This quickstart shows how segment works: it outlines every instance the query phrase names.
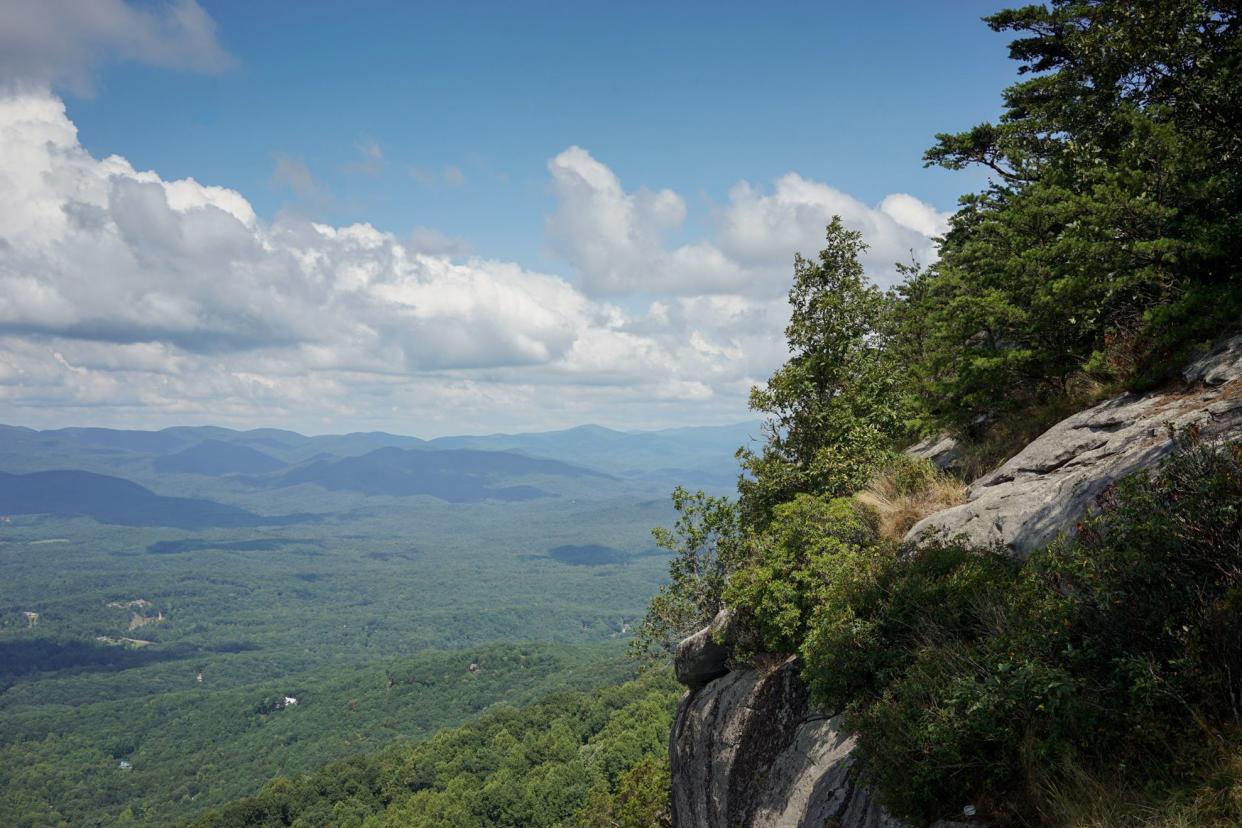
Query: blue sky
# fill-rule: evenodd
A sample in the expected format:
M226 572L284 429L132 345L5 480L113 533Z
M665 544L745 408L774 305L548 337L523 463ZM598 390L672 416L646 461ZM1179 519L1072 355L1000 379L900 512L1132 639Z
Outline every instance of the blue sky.
M967 175L923 169L920 157L934 135L996 116L1001 84L1013 74L1004 37L990 32L978 19L998 7L996 2L674 3L661 2L319 3L205 2L223 46L238 59L235 67L213 76L131 65L102 70L93 98L70 98L70 112L88 149L99 155L122 153L138 167L230 187L243 192L263 215L290 206L340 224L363 220L396 232L423 225L469 241L475 251L543 266L542 224L551 202L544 168L547 160L571 144L585 147L630 185L675 189L689 199L692 217L739 180L764 181L791 170L832 184L870 204L901 190L948 211L968 183ZM322 202L299 203L293 193L268 186L277 154L300 161L325 189ZM359 174L360 144L377 143L385 161L375 175ZM413 169L442 175L437 184L418 183ZM464 184L442 180L450 166L461 172Z
M833 212L869 235L873 277L891 284L896 258L934 258L933 237L961 194L984 183L975 173L923 169L921 156L934 135L994 117L1013 71L1004 40L978 20L1001 4L973 2L802 3L257 3L180 0L12 0L0 7L0 148L26 166L0 182L0 196L19 205L0 227L12 301L0 304L0 420L39 425L87 423L152 426L204 421L322 431L375 428L421 434L566 426L589 421L635 428L742 420L747 389L779 364L789 263L794 252L810 253Z

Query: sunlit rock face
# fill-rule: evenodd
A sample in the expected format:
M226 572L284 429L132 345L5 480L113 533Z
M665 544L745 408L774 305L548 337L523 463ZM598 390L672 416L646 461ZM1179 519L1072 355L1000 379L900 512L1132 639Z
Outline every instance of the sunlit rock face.
M997 469L972 483L965 503L929 516L910 529L906 541L960 537L975 545L1003 545L1020 559L1074 527L1101 491L1114 482L1138 470L1152 466L1174 449L1176 434L1194 426L1205 440L1242 438L1242 334L1227 341L1186 367L1183 387L1143 395L1123 394L1062 420Z
M670 741L674 825L701 828L720 826L839 826L843 828L882 828L901 825L874 802L858 780L853 740L842 731L840 716L827 715L813 707L796 658L772 658L765 667L734 665L733 655L743 632L732 611L723 609L710 625L683 640L676 650L674 665L677 678L690 689L679 705ZM753 650L753 642L741 641L741 650Z

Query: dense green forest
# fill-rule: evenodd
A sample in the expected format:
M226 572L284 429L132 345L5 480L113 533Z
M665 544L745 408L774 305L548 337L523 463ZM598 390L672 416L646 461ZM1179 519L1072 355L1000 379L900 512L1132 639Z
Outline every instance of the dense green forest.
M634 674L624 648L668 562L647 528L668 519L667 474L713 478L746 427L647 435L598 430L430 441L376 434L306 438L290 432L176 428L160 432L0 429L0 461L14 478L73 473L83 486L25 487L23 498L41 498L41 515L11 509L0 526L0 823L5 825L114 824L166 825L258 790L272 776L311 770L327 762L417 740L497 705L522 705L556 692L614 684ZM351 459L394 471L388 482L406 487L411 467L450 497L354 491L348 476L286 486L276 480L296 469L330 470ZM472 492L528 486L549 494L532 499L474 498ZM461 488L463 450L474 464L471 488ZM529 443L543 448L552 460L517 453ZM259 517L238 526L237 513Z
M315 773L272 781L259 794L200 817L193 824L199 828L302 825L437 826L444 828L564 826L646 828L660 824L667 807L667 737L674 705L681 692L667 671L655 671L635 681L589 693L557 696L530 707L493 712L464 727L442 731L419 745L392 749L373 757L333 764Z
M610 501L461 505L403 500L388 516L353 516L308 528L177 530L100 525L92 520L16 517L0 532L0 557L7 575L0 612L0 822L7 824L113 823L131 809L140 824L160 824L253 791L274 774L308 769L335 758L427 735L438 727L461 722L493 703L530 701L549 692L618 681L632 671L623 656L626 624L636 622L666 563L640 529L666 512L663 502ZM262 716L263 700L288 694L299 699L297 708Z
M142 687L152 672L113 662L109 668L121 667L136 695L107 698L110 682L40 682L41 698L30 698L28 689L6 700L4 741L0 746L0 787L5 793L0 819L7 825L106 824L171 824L218 803L249 793L273 775L314 769L328 762L428 736L440 728L465 721L491 707L528 703L555 691L590 688L623 680L631 671L615 647L506 643L452 651L425 651L413 656L344 668L333 664L218 690L208 685L213 666L191 663L184 669L203 668L204 684L196 684L192 671L179 687Z

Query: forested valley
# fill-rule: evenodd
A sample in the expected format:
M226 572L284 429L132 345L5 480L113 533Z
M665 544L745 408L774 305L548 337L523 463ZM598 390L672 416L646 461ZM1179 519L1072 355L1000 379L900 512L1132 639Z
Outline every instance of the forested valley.
M158 431L0 429L6 513L0 521L0 734L0 823L8 825L168 825L259 790L269 778L423 739L489 711L622 682L635 672L624 650L669 560L648 532L672 513L665 496L672 481L689 477L723 492L733 477L729 452L756 427L743 426L633 435L593 427L552 434L422 440L379 433L307 438L291 432L192 428Z

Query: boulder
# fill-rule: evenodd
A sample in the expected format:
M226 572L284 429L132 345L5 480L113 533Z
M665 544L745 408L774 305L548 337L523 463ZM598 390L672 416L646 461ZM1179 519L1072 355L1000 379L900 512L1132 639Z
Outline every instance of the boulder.
M1188 365L1183 372L1183 377L1188 385L1203 384L1210 386L1223 385L1242 376L1242 334L1217 344L1214 348Z
M670 743L674 824L680 828L774 827L896 828L902 824L874 802L858 780L853 739L842 732L840 716L826 715L812 707L795 658L787 659L773 669L739 668L685 695L678 708Z
M966 503L934 514L917 523L906 536L906 541L961 537L973 545L1002 545L1020 559L1074 527L1106 486L1140 469L1151 467L1174 449L1174 435L1190 426L1198 427L1204 439L1242 439L1242 337L1237 335L1190 365L1184 373L1188 386L1147 395L1123 394L1059 422L995 471L977 479L968 489Z
M674 671L679 682L693 689L698 689L729 672L728 662L732 651L734 621L732 611L726 608L720 611L709 626L681 641L677 647L674 658Z
M960 455L960 451L956 440L947 434L940 435L926 438L906 448L904 453L913 458L930 460L936 467L942 470L948 470L955 467Z

